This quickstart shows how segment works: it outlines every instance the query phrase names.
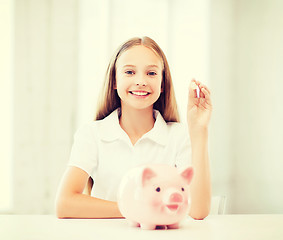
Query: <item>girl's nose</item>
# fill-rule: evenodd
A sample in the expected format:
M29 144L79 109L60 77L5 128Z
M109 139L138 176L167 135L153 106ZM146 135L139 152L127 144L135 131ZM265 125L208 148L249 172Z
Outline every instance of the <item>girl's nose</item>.
M146 82L143 77L139 76L138 75L135 81L135 84L138 86L146 86Z
M146 84L145 83L141 83L140 85L140 83L136 83L137 86L146 86Z

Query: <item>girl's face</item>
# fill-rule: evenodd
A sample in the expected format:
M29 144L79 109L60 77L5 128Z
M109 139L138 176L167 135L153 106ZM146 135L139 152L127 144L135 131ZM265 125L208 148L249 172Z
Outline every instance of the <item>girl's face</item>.
M156 55L151 49L141 45L136 46L132 47L121 54L116 63L116 83L115 88L121 100L121 104L122 108L129 107L139 109L153 108L153 104L156 102L159 97L162 90L161 88L162 78L162 62L159 56Z

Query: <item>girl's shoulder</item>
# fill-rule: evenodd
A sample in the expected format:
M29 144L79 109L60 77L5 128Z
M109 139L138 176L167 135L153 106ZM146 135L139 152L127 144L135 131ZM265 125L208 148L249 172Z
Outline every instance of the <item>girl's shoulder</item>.
M87 138L98 139L102 137L107 133L111 133L118 127L115 125L119 124L118 118L117 117L117 113L114 112L101 120L96 120L84 122L77 130L74 136L78 136Z
M96 135L98 128L98 122L96 121L87 121L89 122L85 122L78 127L75 133L75 138L92 138Z

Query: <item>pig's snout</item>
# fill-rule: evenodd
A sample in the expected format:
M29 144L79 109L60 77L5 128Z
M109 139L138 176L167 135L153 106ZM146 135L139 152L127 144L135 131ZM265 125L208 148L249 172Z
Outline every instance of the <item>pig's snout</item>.
M168 199L169 201L166 206L169 212L167 213L172 214L176 214L181 206L182 206L184 200L183 196L179 193L178 192L174 192L169 195L169 199Z
M169 202L171 203L175 202L173 203L178 203L183 202L183 198L181 194L177 193L174 193L170 195L170 197Z

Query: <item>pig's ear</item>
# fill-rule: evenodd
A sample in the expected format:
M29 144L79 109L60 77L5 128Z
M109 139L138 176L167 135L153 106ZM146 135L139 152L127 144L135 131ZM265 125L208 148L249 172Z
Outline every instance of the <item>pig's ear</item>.
M184 178L187 184L191 184L190 183L194 174L193 168L192 167L189 167L185 168L185 169L181 171L180 175Z
M151 169L147 167L143 169L142 174L142 186L145 186L152 178L156 176L156 173Z

